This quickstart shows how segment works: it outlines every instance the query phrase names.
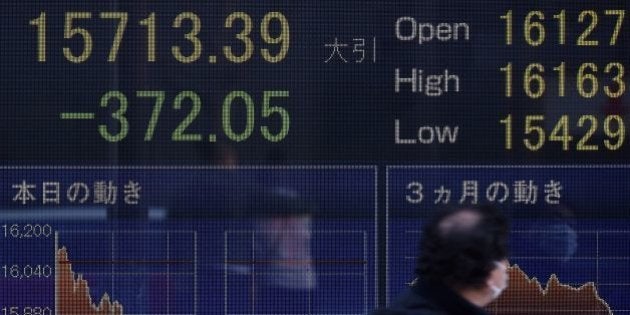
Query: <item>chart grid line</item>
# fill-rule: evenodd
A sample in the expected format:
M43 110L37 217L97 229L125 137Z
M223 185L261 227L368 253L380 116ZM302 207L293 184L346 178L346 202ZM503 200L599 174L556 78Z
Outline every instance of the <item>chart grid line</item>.
M256 235L262 231L254 230L223 230L223 239L224 251L223 255L224 285L223 289L224 309L224 315L236 315L241 313L229 312L229 275L233 274L229 272L228 264L245 264L249 265L250 281L252 287L247 290L253 293L249 299L255 299L255 277L261 275L304 274L305 271L310 279L316 275L323 276L337 276L341 275L352 276L358 276L361 280L362 299L363 305L360 309L366 314L369 312L368 305L368 293L367 289L368 285L368 257L367 259L368 233L365 231L343 231L319 230L309 231L313 234L358 234L361 244L359 248L361 249L361 260L321 260L313 259L302 262L315 265L341 264L350 265L362 265L361 272L352 272L346 273L334 272L314 273L310 270L299 272L256 272L256 265L263 264L272 264L278 262L275 260L256 260ZM244 240L248 239L250 245L249 249L252 260L231 260L229 254L231 234L245 236ZM314 298L310 289L306 297L307 309L306 313L299 313L299 315L332 315L328 313L313 313ZM276 313L256 313L255 301L251 300L251 312L243 315L279 315ZM233 275L242 276L245 273L234 273ZM287 233L300 233L295 231L287 231ZM301 264L302 260L294 262Z

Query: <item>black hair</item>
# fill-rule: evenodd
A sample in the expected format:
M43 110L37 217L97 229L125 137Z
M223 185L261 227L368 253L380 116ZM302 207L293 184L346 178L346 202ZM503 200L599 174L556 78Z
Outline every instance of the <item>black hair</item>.
M476 288L484 285L487 278L492 270L496 267L494 262L507 258L508 254L508 238L509 228L507 219L500 211L490 206L467 206L465 207L448 209L440 212L424 226L420 244L420 251L416 271L417 275L424 281L441 283L451 287L462 288Z

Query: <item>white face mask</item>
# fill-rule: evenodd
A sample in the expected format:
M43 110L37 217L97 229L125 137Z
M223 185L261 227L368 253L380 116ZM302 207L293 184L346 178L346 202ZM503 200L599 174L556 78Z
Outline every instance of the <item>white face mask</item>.
M490 285L489 287L492 291L492 298L493 300L498 298L505 289L506 288L500 288L494 285Z
M504 276L506 280L505 283L506 283L502 288L498 287L493 284L489 284L489 288L491 289L492 293L492 298L496 300L507 287L507 279L508 277L507 272L507 268L503 263L499 262L495 262L495 265L505 274Z

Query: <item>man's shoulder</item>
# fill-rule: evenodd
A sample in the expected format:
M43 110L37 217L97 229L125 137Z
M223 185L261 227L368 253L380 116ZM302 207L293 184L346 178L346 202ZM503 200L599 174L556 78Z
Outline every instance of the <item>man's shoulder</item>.
M400 297L396 303L389 309L376 312L375 315L460 315L464 314L471 315L488 315L486 311L474 305L446 286L438 283L433 283L421 282L408 288Z

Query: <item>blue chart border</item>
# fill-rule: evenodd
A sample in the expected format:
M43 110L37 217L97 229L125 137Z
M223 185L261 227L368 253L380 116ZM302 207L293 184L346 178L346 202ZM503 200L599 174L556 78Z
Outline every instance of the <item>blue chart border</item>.
M390 170L400 170L409 169L413 170L422 169L630 169L630 164L609 164L587 165L573 165L569 164L563 165L521 165L515 164L513 165L387 165L385 171L385 233L385 291L385 300L386 306L389 306L391 301L390 278L390 222L389 218L390 206L390 200L389 196L390 188Z
M373 179L374 183L374 265L374 305L379 306L379 248L378 235L379 211L378 202L379 198L378 183L378 165L246 165L224 166L203 166L193 165L189 166L179 165L147 165L143 166L139 165L108 166L98 165L78 165L74 166L56 165L41 166L37 165L11 166L0 166L0 171L3 170L374 170L374 175Z

